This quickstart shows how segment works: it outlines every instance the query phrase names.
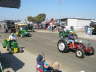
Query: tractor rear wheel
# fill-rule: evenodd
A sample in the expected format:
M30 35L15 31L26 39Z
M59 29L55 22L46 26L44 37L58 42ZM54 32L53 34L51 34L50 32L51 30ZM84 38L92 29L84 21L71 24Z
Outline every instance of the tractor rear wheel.
M10 48L8 49L7 49L9 54L13 54L12 49Z

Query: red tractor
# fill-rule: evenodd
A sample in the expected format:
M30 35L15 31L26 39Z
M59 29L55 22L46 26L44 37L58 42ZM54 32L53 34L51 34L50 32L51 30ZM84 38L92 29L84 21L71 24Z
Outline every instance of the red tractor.
M84 58L85 55L94 55L94 48L90 46L88 47L85 46L82 42L77 40L77 42L75 39L74 44L74 45L73 47L73 43L69 42L69 43L65 40L64 39L60 39L57 44L58 50L63 53L63 52L66 53L70 51L74 51L76 55L76 57L80 58Z

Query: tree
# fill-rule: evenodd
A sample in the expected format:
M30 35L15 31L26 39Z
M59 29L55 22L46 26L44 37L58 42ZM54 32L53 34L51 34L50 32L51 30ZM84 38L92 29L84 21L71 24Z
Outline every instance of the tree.
M46 16L46 14L42 13L43 14L38 14L38 15L34 17L30 16L27 17L27 20L30 22L34 22L39 24L40 23L45 20Z
M33 18L32 16L28 16L27 19L30 23L31 22Z
M42 14L44 13L40 14L37 16L36 15L36 19L37 23L40 23L45 20L46 16L46 14Z

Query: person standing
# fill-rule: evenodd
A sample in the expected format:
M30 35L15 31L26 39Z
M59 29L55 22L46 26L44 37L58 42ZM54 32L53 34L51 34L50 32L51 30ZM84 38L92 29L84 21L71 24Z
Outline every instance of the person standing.
M92 35L92 27L88 27L87 35L88 33L88 35Z

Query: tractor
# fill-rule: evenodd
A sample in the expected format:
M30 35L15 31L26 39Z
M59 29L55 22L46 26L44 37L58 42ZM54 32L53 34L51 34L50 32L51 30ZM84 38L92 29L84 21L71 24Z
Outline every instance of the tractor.
M4 39L2 43L3 48L6 48L9 53L13 53L24 52L24 48L20 48L18 45L17 41L15 40Z
M75 52L76 56L76 57L80 58L84 58L85 55L94 55L95 50L94 49L92 46L88 46L88 47L83 44L81 40L75 40L74 43L74 47L72 42L68 42L68 41L64 39L60 39L57 44L58 50L63 53L67 53L67 52L71 51Z
M28 29L27 24L18 24L16 28L17 28L17 30L16 35L20 37L30 37L33 36L29 33L31 32L28 32Z
M68 31L61 31L60 30L59 35L60 38L69 37L67 36L71 33L69 32L73 32L74 37L77 38L78 38L77 33L76 35L75 31L71 30L66 30Z
M76 56L76 57L80 58L84 58L84 55L94 55L94 48L91 46L85 46L83 42L82 44L82 41L78 39L78 36L77 35L74 31L70 30L72 31L68 30L66 32L64 31L59 32L59 35L60 39L57 44L58 49L60 52L64 52L65 53L71 51L75 52ZM69 37L71 34L71 39ZM69 41L71 40L71 42Z

